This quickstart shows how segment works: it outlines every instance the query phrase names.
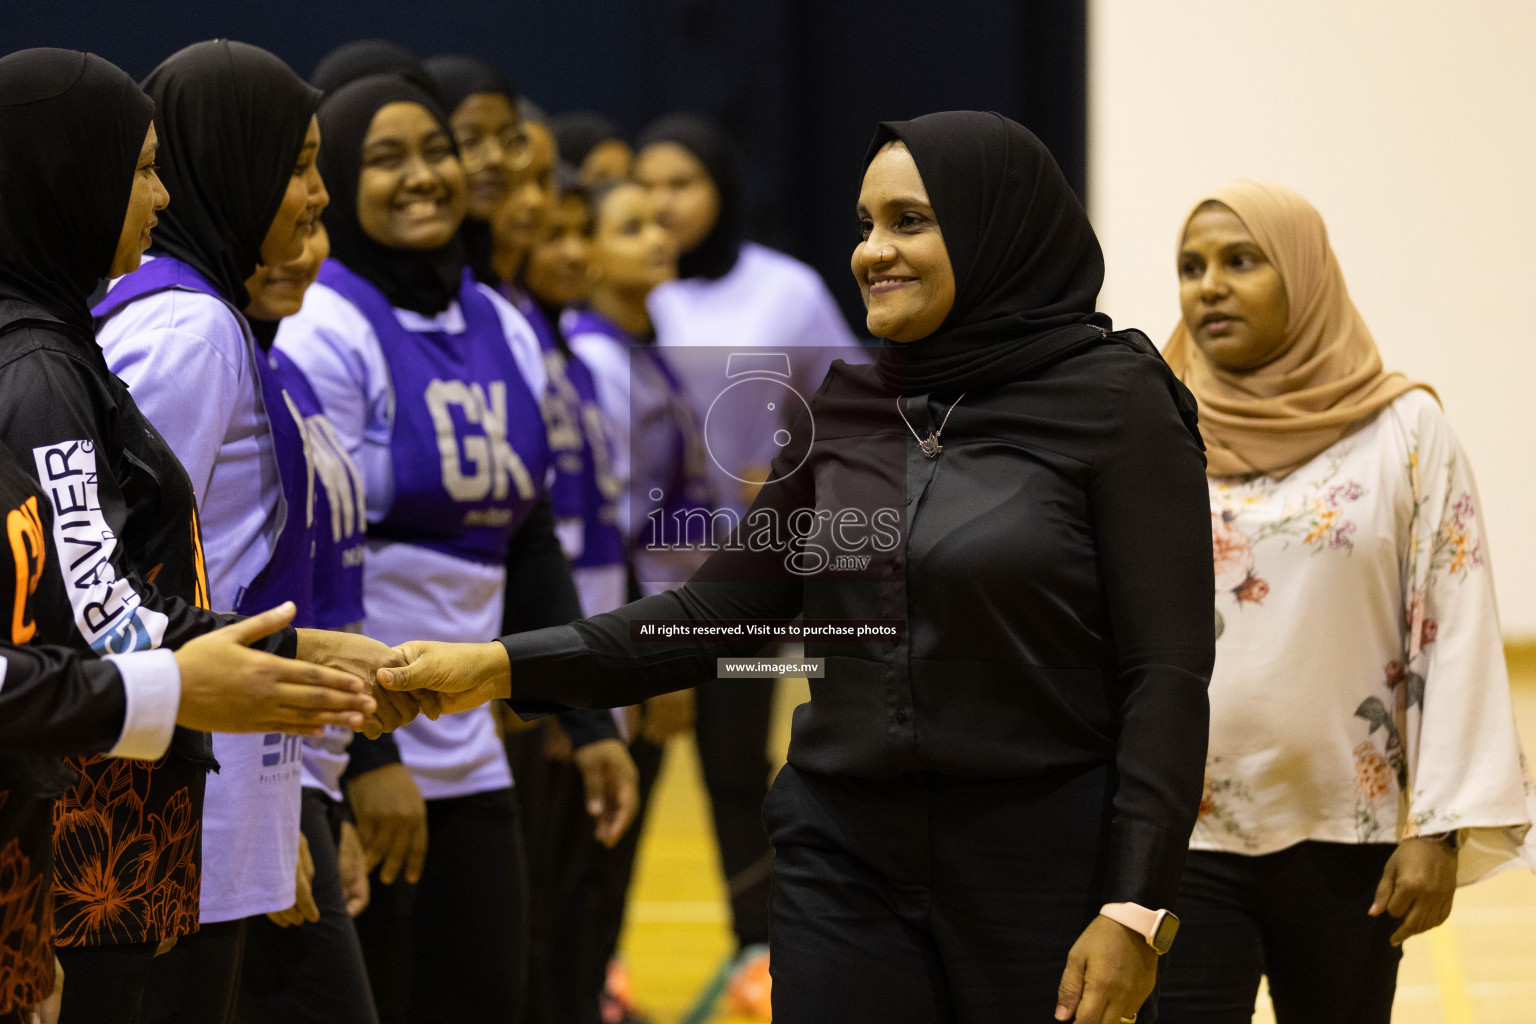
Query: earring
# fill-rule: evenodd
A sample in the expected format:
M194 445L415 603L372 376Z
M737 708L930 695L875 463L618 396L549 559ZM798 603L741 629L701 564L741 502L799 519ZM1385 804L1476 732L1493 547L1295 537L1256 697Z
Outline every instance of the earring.
M879 253L877 258L878 262L889 262L894 260L895 256L894 252L888 248L882 248Z

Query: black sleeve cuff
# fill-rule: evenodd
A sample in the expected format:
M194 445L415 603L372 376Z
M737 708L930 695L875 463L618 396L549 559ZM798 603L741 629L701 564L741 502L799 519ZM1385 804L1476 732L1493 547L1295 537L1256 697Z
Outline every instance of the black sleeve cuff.
M293 626L288 626L251 644L251 648L285 658L292 659L296 657L297 645L297 630ZM223 625L230 625L244 620L247 616L232 614L224 614L220 616L224 621Z
M578 749L592 743L607 739L618 739L620 736L612 710L603 709L590 711L570 711L561 713L558 718L570 738L574 749Z
M1178 896L1188 847L1187 836L1182 838L1172 830L1142 820L1118 818L1111 825L1112 858L1104 889L1104 903L1132 902L1151 909L1173 909Z
M402 762L398 746L393 737L387 734L376 740L370 740L359 733L349 747L349 763L343 774L343 780L349 780L381 767Z

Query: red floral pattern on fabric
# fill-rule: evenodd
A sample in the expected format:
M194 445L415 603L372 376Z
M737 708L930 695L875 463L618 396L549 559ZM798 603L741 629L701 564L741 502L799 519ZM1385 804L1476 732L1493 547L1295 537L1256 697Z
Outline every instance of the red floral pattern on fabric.
M167 784L165 759L151 763L99 757L69 760L84 776L78 785L59 802L55 816L55 940L59 946L142 943L188 934L197 930L201 816L192 812L194 798L188 785Z

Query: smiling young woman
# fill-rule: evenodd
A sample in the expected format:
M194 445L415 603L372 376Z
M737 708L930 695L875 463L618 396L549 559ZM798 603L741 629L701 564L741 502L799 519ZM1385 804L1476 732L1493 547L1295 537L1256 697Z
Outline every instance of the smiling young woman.
M1321 216L1304 198L1281 186L1239 180L1203 197L1185 223L1176 261L1182 319L1165 352L1198 399L1210 451L1208 487L1216 586L1217 657L1211 683L1211 736L1203 798L1177 909L1188 936L1168 959L1161 989L1168 1024L1232 1024L1249 1020L1262 973L1281 1024L1388 1024L1403 940L1444 922L1456 889L1517 857L1536 867L1536 846L1527 838L1536 806L1525 796L1478 501L1468 461L1429 387L1384 370L1374 339L1350 299Z
M434 97L400 75L359 78L328 95L320 108L321 166L337 198L326 219L333 248L302 308L278 329L277 348L304 368L366 484L369 550L364 572L365 632L396 643L426 628L445 640L484 635L508 622L545 625L577 618L580 608L555 529L546 489L551 450L538 400L547 382L539 345L527 323L497 292L468 274L461 236L470 191L446 115ZM380 779L404 779L388 798L419 818L423 800L428 832L409 827L410 843L374 851L382 864L358 927L381 1015L388 1019L502 1020L512 1018L523 995L526 895L513 780L492 712L485 708L432 721L417 720L386 739L353 747L354 800ZM633 771L610 714L578 711L562 717L583 764L604 777L602 827L622 829L633 812ZM471 939L471 951L443 936Z
M429 75L449 112L449 125L463 166L467 203L461 231L467 262L479 281L495 286L501 277L496 260L495 222L513 197L514 190L523 188L529 177L524 173L533 155L529 133L521 121L516 88L510 79L487 62L469 56L436 56L422 63L424 72Z
M662 226L648 189L630 181L599 187L593 198L593 232L589 270L591 289L586 306L567 315L562 324L572 351L590 369L612 452L611 463L617 491L618 524L641 587L650 593L682 581L701 560L696 552L652 551L645 545L649 511L659 503L667 516L686 508L703 507L708 485L702 474L703 446L699 425L673 372L657 349L647 301L657 287L677 275L677 254L671 234ZM656 502L643 500L658 489L663 493Z

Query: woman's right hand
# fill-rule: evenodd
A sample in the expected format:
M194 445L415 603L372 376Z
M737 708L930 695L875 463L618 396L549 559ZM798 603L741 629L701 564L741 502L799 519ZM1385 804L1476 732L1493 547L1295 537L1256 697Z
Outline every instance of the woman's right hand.
M358 730L377 708L366 681L346 672L254 650L247 646L289 625L295 613L295 605L288 603L193 639L174 652L181 674L181 697L176 723L190 729L210 732L243 733L281 732L319 737L329 724Z
M338 861L348 915L355 918L365 910L370 901L370 884L367 857L356 826L350 821L342 822L338 847Z
M475 643L456 643L432 641L409 641L395 648L404 665L378 669L377 680L381 688L415 700L423 714L434 720L441 716L473 709L493 699L510 697L510 663L504 647L499 642Z

